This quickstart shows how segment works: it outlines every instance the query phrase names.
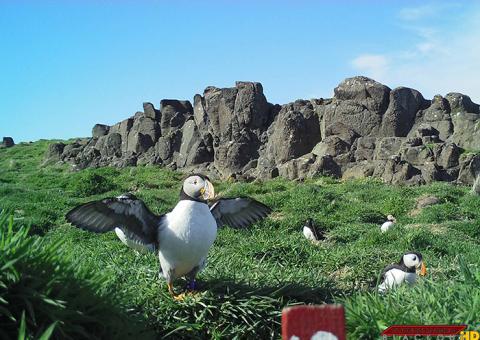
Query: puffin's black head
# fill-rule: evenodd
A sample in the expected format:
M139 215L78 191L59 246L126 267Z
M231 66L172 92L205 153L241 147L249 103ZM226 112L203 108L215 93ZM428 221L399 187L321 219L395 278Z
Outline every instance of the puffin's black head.
M414 272L418 269L420 269L420 275L424 276L425 274L426 276L426 267L423 261L423 257L421 253L417 252L408 252L401 256L402 257L399 263L401 266L406 267L407 271L410 272Z
M215 195L214 188L208 177L200 174L192 174L187 177L184 181L180 194L180 200L193 200L202 202L206 202L208 200L213 199Z
M314 229L314 223L312 219L313 218L308 218L305 223L304 226L305 227L306 227L312 230Z

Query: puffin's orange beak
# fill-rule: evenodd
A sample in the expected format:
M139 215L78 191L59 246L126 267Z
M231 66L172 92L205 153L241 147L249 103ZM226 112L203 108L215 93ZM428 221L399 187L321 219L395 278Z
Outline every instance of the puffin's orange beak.
M419 275L424 276L427 274L427 270L425 265L423 261L422 262L421 267Z
M215 197L215 193L213 185L209 180L205 180L205 184L204 188L202 188L200 192L205 200L210 200L214 198Z

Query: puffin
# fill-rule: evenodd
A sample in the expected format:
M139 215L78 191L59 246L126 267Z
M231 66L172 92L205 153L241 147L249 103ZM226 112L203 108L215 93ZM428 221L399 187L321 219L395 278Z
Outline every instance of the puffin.
M393 227L396 222L396 220L392 215L388 215L387 217L387 221L382 224L380 228L382 233L387 231Z
M194 291L196 287L195 277L200 270L204 268L208 252L217 236L217 229L226 225L235 228L245 228L265 218L272 210L268 206L249 197L221 198L215 199L214 187L207 176L200 174L194 174L187 177L184 181L180 191L179 201L171 211L160 215L154 214L141 199L130 193L116 197L93 201L75 207L66 214L66 220L76 227L89 231L99 233L114 231L119 239L128 246L136 250L157 252L160 264L160 274L167 282L169 292L176 301L183 298L182 294L177 295L172 287L175 279L182 277L186 277L188 290Z
M389 289L393 288L402 284L405 282L411 285L415 283L418 277L417 272L418 271L420 276L425 276L427 272L426 267L424 263L422 254L418 252L408 252L403 254L398 264L387 265L382 274L382 278L383 282L378 286L378 292L383 293Z
M325 239L324 231L317 227L314 222L312 218L308 218L303 227L303 235L309 240L313 242L317 242Z

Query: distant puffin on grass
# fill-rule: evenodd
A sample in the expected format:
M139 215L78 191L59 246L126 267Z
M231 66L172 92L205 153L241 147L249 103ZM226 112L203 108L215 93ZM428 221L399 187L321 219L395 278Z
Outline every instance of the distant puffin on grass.
M210 207L206 202L213 199L215 195L214 188L207 176L199 175L192 175L185 179L180 194L180 200L171 212L159 216L150 211L143 201L130 194L123 195L118 197L89 202L76 207L67 213L66 218L71 224L82 229L98 233L102 233L114 230L120 240L128 246L140 250L158 251L161 273L167 281L170 294L177 299L173 289L173 281L177 278L185 276L188 280L189 289L195 289L195 276L204 267L207 254L217 235L217 228L226 225L236 228L244 228L266 217L272 211L269 207L251 198L245 197L217 199Z
M303 227L303 233L306 238L315 243L325 239L324 231L315 225L314 221L313 221L310 217L305 223Z
M422 254L418 252L409 252L402 255L402 256L398 264L393 264L386 267L382 274L382 278L383 282L378 286L379 293L383 293L389 289L393 288L402 284L405 282L409 284L414 284L418 278L417 271L418 271L420 276L426 276L426 267L424 263Z
M387 217L387 221L383 223L381 227L380 226L381 232L385 232L392 228L396 222L396 220L392 215L388 215Z

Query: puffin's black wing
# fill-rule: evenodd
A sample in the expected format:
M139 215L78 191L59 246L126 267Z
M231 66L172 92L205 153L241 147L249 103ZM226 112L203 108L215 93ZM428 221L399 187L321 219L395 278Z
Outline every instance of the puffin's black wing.
M381 278L384 279L387 272L393 269L398 269L404 271L406 271L406 268L398 264L391 264L387 266L386 266L381 275Z
M215 219L219 228L225 225L235 228L245 228L266 217L272 210L266 205L251 198L243 197L237 198L224 198L220 199L211 205L210 210Z
M117 227L121 229L127 238L144 245L152 244L156 244L156 234L158 222L160 217L152 213L147 207L143 201L130 194L126 194L118 197L89 202L78 206L73 209L66 214L66 220L73 225L82 229L98 233L103 233L113 230Z

